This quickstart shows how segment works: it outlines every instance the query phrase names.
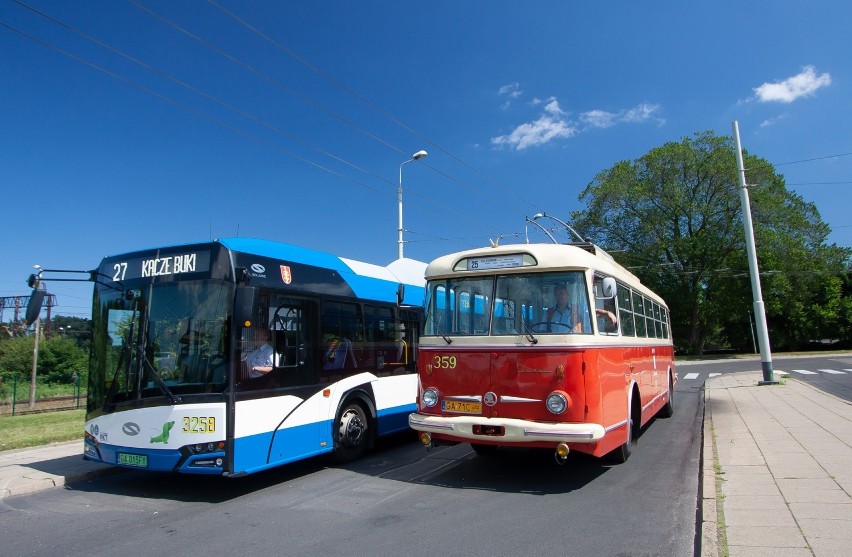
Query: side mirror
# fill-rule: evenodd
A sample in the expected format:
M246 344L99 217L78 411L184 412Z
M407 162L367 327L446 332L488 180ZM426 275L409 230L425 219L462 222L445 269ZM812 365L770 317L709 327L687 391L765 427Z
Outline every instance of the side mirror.
M43 286L39 286L37 289L33 290L32 294L31 294L27 305L25 317L26 326L28 327L34 323L38 318L41 311L46 292Z
M237 327L244 327L246 322L252 323L256 315L256 311L258 300L258 289L255 287L238 287L236 292L234 308L234 322Z
M611 299L615 297L617 289L616 280L612 277L604 277L602 284L602 298L607 299Z
M397 305L399 306L403 305L405 293L405 285L401 283L399 285L398 283L397 296Z

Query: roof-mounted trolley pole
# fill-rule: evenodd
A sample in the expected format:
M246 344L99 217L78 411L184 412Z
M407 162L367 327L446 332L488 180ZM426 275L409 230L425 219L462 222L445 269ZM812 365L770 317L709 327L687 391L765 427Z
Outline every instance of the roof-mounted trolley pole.
M762 385L778 384L774 377L765 311L761 289L750 208L743 158L738 126L738 121L732 123L736 149L736 154L740 184L740 194L747 252L754 303L754 311L758 332L758 343L760 351L763 380L758 383Z

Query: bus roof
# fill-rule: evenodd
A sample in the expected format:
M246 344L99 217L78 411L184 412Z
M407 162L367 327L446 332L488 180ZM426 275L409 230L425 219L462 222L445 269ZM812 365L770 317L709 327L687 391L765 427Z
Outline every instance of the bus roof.
M329 269L339 273L359 297L378 299L386 299L387 293L380 295L376 292L377 287L383 292L388 290L375 281L381 281L385 283L404 284L416 287L412 292L405 292L405 304L422 305L423 291L426 263L410 259L396 260L386 267L341 257L329 253L311 249L262 239L244 238L224 238L217 241L232 251L260 256L268 258Z
M526 272L534 269L538 271L550 271L574 269L590 269L601 272L640 290L661 302L658 296L642 284L639 278L615 261L612 256L594 244L588 243L581 244L526 243L502 245L497 247L485 247L449 254L433 260L426 268L426 280L458 276L458 272L474 274L484 272L488 274ZM469 270L466 265L459 270L458 265L464 261L481 259L486 262L484 271ZM510 256L525 254L532 256L522 264Z

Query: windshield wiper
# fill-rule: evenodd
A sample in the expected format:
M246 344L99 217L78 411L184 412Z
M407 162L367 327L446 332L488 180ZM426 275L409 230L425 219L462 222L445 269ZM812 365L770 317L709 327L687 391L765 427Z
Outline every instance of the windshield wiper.
M143 363L147 366L153 377L154 381L162 392L163 392L173 405L182 401L180 397L173 394L168 388L157 371L147 358L147 356L143 356Z
M431 320L436 331L443 339L448 345L452 343L452 339L450 338L442 331L440 326L431 311L430 309L427 313L427 317Z
M522 315L521 323L525 332L525 337L529 340L531 344L538 344L538 339L534 335L529 327L527 326L525 317Z

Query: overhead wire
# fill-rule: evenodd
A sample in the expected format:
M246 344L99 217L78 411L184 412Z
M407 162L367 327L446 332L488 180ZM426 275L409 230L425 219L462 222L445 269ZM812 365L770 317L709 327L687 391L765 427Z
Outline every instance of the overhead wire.
M324 149L301 137L280 128L190 84L183 81L172 75L123 52L118 49L18 0L11 1L35 13L101 47L167 79L239 115L352 168L360 171L395 188L395 183ZM164 101L168 102L199 117L216 124L328 173L349 181L387 197L394 197L394 192L382 190L338 172L295 153L285 148L178 101L80 57L61 48L46 42L4 23L0 22L2 26L46 47ZM470 223L470 216L459 212L417 192L409 191L410 195L423 198L428 202L438 206L444 212L455 213L463 217ZM427 210L427 212L446 218L443 213Z
M542 208L517 193L517 188L510 188L482 172L425 135L411 127L389 112L355 91L337 79L309 61L223 6L214 0L206 0L214 7L292 58L302 64L333 85L354 98L363 104L386 118L406 131L419 138L484 179L496 185L509 194L517 198L540 212ZM508 206L511 210L516 211L514 207ZM127 0L133 2L137 0Z

